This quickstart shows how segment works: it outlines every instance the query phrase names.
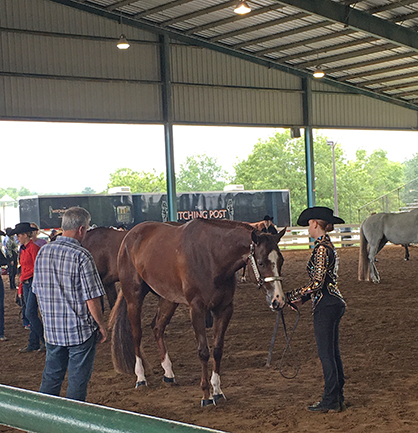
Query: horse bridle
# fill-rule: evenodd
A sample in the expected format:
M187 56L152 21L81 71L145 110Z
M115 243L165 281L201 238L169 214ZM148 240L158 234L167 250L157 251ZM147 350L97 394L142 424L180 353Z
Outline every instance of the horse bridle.
M300 369L300 366L295 354L292 351L290 345L292 339L298 323L300 314L296 306L297 317L290 336L288 334L283 313L283 308L279 309L274 330L266 365L269 366L271 361L272 353L280 319L281 319L283 327L286 343L279 365L279 371L282 376L287 379L292 379L296 377ZM283 281L282 276L275 276L262 278L257 266L254 255L255 249L255 245L253 241L250 246L250 252L247 258L247 262L250 261L259 289L266 283L277 281ZM282 370L282 366L287 350L291 353L296 363L296 371L294 375L290 376L285 375Z
M281 281L284 279L280 276L272 276L263 278L260 273L257 266L254 255L255 249L255 245L253 241L250 246L250 252L247 258L247 262L250 261L251 266L253 270L258 286L259 290L264 284L264 283L268 283L276 281Z

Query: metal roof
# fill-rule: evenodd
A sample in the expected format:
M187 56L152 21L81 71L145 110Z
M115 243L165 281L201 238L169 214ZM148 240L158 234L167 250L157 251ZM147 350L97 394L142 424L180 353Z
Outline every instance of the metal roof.
M317 66L326 72L325 82L347 85L360 91L418 109L418 0L247 0L252 10L248 15L236 15L233 10L238 0L140 0L49 0L117 20L122 19L124 24L141 28L153 32L166 34L180 42L203 46L275 67L300 76L310 76Z

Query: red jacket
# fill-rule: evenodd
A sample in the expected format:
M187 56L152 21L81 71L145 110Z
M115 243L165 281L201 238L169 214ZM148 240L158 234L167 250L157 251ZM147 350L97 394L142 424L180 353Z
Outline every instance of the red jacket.
M23 293L23 287L22 283L26 280L33 277L35 260L40 248L38 245L34 244L32 240L30 240L29 243L21 247L20 257L21 273L20 279L21 283L19 286L18 293L21 294Z

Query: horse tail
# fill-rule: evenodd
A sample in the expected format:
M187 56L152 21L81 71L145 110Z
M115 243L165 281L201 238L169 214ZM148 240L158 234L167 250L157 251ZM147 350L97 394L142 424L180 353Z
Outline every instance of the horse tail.
M370 275L370 266L368 256L368 241L364 234L363 223L360 228L360 248L359 253L358 276L358 281L369 281Z
M120 373L126 373L130 374L134 373L135 363L135 355L132 332L127 312L127 302L122 292L120 292L117 299L116 303L111 312L109 323L112 330L111 352L113 365L116 371Z

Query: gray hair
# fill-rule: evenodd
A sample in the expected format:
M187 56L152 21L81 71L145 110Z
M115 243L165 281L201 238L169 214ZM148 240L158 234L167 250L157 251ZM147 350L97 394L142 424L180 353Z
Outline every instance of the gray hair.
M88 228L90 223L91 217L90 213L85 209L81 207L71 207L65 211L64 215L63 215L61 227L62 227L63 231L77 230L81 227L85 227Z

